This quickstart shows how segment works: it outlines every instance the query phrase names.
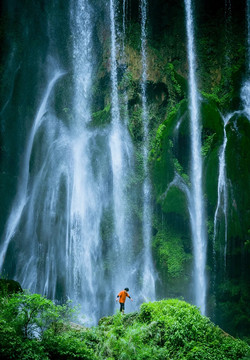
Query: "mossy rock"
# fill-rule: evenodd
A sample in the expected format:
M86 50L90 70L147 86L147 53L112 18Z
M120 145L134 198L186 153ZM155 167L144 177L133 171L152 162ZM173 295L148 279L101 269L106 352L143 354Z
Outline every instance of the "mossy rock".
M192 258L188 248L185 243L182 232L181 230L177 230L170 224L168 228L159 230L154 237L153 242L153 249L154 257L156 260L156 265L158 269L162 274L162 279L165 279L168 285L167 288L168 295L177 296L178 293L181 294L183 289L183 286L186 285L190 275L186 268L190 265Z
M218 170L219 162L219 148L215 148L214 150L209 153L209 155L206 160L204 168L204 181L205 187L204 187L207 200L208 207L208 211L210 209L212 214L213 213L216 207L218 196L218 190L217 192L218 184L218 176L219 168Z
M175 213L180 215L184 217L184 218L188 218L188 211L187 200L185 195L178 187L174 186L167 191L167 192L166 196L162 199L161 204L162 202L162 210L166 213Z
M137 142L142 142L143 138L143 132L142 113L142 109L137 106L134 106L133 110L131 112L129 119L129 131L133 140Z
M187 302L175 299L168 299L155 302L142 303L139 312L127 322L126 317L119 314L113 315L113 322L99 328L100 343L99 350L99 354L100 358L118 359L127 358L132 360L143 359L171 359L175 360L180 359L227 359L234 360L245 359L249 351L249 346L241 340L235 339L216 326L206 317L202 316L198 308L187 303Z
M173 180L175 173L174 157L173 150L174 144L173 140L175 136L175 130L178 126L178 122L185 114L187 105L186 101L181 101L178 105L169 115L167 119L159 127L156 134L153 144L151 152L151 161L153 180L157 197L159 197L165 192L168 187L169 183Z
M200 113L202 121L202 132L203 138L209 135L216 134L216 138L214 139L214 143L217 142L222 142L224 125L223 120L219 111L217 107L213 102L208 100L204 100L201 104Z
M106 316L101 318L100 318L98 322L98 326L102 326L111 325L113 324L113 317L111 316Z
M97 127L104 126L110 123L111 121L111 106L109 103L104 109L96 112L92 114L92 120L90 124L91 127Z
M0 296L6 296L10 295L14 293L22 292L23 291L21 286L17 281L9 279L0 279Z
M226 162L227 176L231 184L230 188L229 197L230 208L229 217L229 236L237 236L246 240L249 225L250 213L250 200L249 196L250 192L250 174L249 170L250 156L249 150L250 146L250 122L246 117L236 115L230 119L226 127L227 137L228 138L225 157Z

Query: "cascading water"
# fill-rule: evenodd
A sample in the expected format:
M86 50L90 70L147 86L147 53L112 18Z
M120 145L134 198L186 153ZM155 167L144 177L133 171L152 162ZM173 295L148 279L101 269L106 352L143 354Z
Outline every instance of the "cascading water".
M135 224L128 206L127 193L129 185L128 178L134 175L133 148L128 130L128 115L127 110L122 114L119 103L117 55L118 42L116 38L116 3L110 0L111 60L111 111L112 123L104 129L91 126L91 93L94 69L93 20L93 13L89 0L78 0L70 5L70 16L72 40L72 61L73 71L68 75L60 71L50 55L57 43L53 37L47 57L51 59L43 70L48 76L48 84L35 117L27 142L17 195L5 228L4 240L1 247L1 259L8 257L7 261L1 261L1 270L8 268L9 247L18 246L18 256L12 257L15 267L12 276L22 283L23 287L62 301L67 297L82 305L82 312L88 316L88 323L95 323L100 316L114 310L106 289L110 288L113 295L123 287L130 286L132 293L138 293L138 306L142 297L154 299L154 284L152 258L150 248L151 235L150 186L147 164L148 152L148 121L146 101L146 12L142 17L142 45L143 67L142 95L145 144L143 148L145 179L143 191L144 201L143 230L144 245L143 258L135 247L138 231L134 236ZM72 99L72 109L64 109L71 117L67 120L58 119L55 109L55 98L61 90L60 78L71 83ZM102 227L107 216L110 227L109 239L102 236ZM135 190L130 188L130 200L136 202ZM114 270L105 268L107 263L111 263ZM123 40L125 36L125 15L124 13ZM143 273L143 287L138 280ZM122 60L125 64L125 52L123 47ZM124 101L127 107L126 90ZM49 28L54 31L53 22Z
M147 70L147 62L146 39L147 4L147 0L141 0L140 6L141 8L141 47L142 69L141 91L142 103L142 116L144 136L143 141L143 157L144 177L145 175L143 186L143 234L144 250L143 259L144 263L143 274L143 283L142 292L144 297L149 300L154 300L155 296L155 273L152 259L151 246L152 226L151 224L152 220L151 197L151 185L148 166L149 146L149 128L148 130L149 123L146 92Z
M131 291L136 291L136 286L137 280L132 274L134 273L133 268L133 235L131 231L130 216L127 202L126 189L127 180L132 171L133 155L132 145L127 128L127 111L125 111L124 122L122 119L119 103L119 97L117 73L117 49L116 10L116 1L110 0L110 20L111 42L111 84L112 88L111 95L111 112L112 122L109 143L111 158L111 163L113 183L113 200L114 222L115 231L114 234L114 252L111 256L116 268L120 270L113 273L113 287L116 294L123 288L129 285L133 290Z
M186 21L187 41L188 58L189 68L189 103L190 114L191 150L191 194L192 202L189 204L190 210L192 233L193 238L195 271L194 275L195 285L195 304L200 307L202 314L205 314L206 310L206 277L205 273L206 257L206 247L207 249L206 239L205 220L203 199L202 186L202 169L201 146L201 128L199 116L199 110L198 93L195 72L196 65L194 41L194 31L193 16L191 0L185 0Z
M241 97L244 109L244 111L249 120L250 120L250 0L247 0L247 49L247 71L246 76L247 78L243 85L241 92Z
M73 49L73 107L70 122L66 125L56 117L50 101L54 89L63 73L55 69L49 70L50 80L33 124L27 143L17 195L7 223L1 254L1 259L5 255L12 240L20 248L15 263L15 271L16 277L23 287L47 295L52 298L63 299L67 297L82 305L82 312L87 315L89 323L96 322L97 318L105 311L105 304L100 309L98 294L104 291L102 261L100 261L101 249L100 224L104 205L107 201L105 179L107 159L106 149L100 153L95 149L102 148L102 144L97 148L96 144L105 134L87 130L91 117L90 111L92 79L92 29L91 8L87 0L79 0L72 3L71 14ZM97 157L101 165L95 170L94 165Z
M67 224L68 231L66 245L67 280L69 296L82 303L83 311L92 321L96 321L99 309L97 293L102 288L103 276L102 278L101 246L100 227L103 205L101 198L105 201L102 176L102 167L98 168L97 175L93 167L93 156L95 152L93 146L96 140L96 132L87 130L87 126L91 118L90 108L93 67L92 48L92 25L91 8L87 0L79 0L72 5L71 17L73 40L74 100L73 119L70 131L71 147L71 157L72 165L68 183L69 189L67 195L68 199Z
M226 172L225 153L227 142L226 127L227 123L231 116L231 115L224 118L224 140L220 150L219 159L219 175L218 179L217 198L217 204L214 216L214 223L213 246L213 261L215 266L216 262L215 255L215 245L217 233L218 222L219 212L221 211L224 218L224 242L225 240L224 249L224 267L226 267L227 242L227 232L228 228L227 223L227 208L228 204L227 193L227 181ZM214 270L214 276L216 276L216 267Z
M122 146L122 134L119 103L118 91L117 68L116 60L117 58L116 33L115 22L115 5L113 0L110 0L110 13L111 35L111 82L112 86L111 99L112 107L111 111L112 119L112 127L109 144L110 148L112 164L113 186L114 207L115 221L116 232L118 243L121 246L125 245L125 237L124 228L125 222L123 185L122 181L123 175L123 166L124 164Z
M42 123L45 119L45 114L47 110L48 100L54 87L56 83L63 73L59 71L55 71L50 81L44 94L40 105L33 123L24 154L23 164L17 191L17 194L12 207L7 223L4 235L4 240L2 244L0 252L1 264L3 266L5 255L11 240L15 234L20 222L23 211L28 199L28 194L27 196L28 189L29 177L31 154L34 143L35 137Z

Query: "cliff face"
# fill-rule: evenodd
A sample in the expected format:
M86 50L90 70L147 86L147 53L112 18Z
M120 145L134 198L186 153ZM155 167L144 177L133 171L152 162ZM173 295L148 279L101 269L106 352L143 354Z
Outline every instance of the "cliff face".
M245 2L225 2L197 1L194 8L195 20L195 41L197 60L197 78L201 101L200 112L202 128L203 187L206 212L208 240L207 272L208 278L208 310L210 317L235 333L245 332L249 325L246 308L249 296L249 177L247 149L249 145L249 122L244 113L240 115L234 113L243 109L240 93L243 82L246 77L246 48L247 30ZM148 51L148 72L147 91L150 119L150 165L154 194L154 226L153 249L154 260L160 275L160 280L157 289L159 296L183 296L192 301L192 276L193 252L187 194L190 184L189 174L190 164L190 133L188 103L188 73L184 5L182 1L155 1L148 4ZM139 151L143 139L140 112L140 56L140 31L138 6L129 2L126 20L125 58L119 60L120 68L127 70L121 75L120 88L126 88L129 98L129 129L135 146Z
M243 109L240 93L246 75L247 31L245 1L198 1L194 2L195 32L195 44L197 60L196 73L200 99L200 116L202 124L203 193L205 204L208 241L207 254L208 315L224 328L235 334L247 334L250 316L247 312L250 298L249 279L249 240L249 122ZM153 230L152 248L154 262L159 275L156 285L157 297L184 296L187 301L193 301L193 248L188 201L188 192L190 188L190 120L188 98L188 70L184 2L173 0L148 0L147 41L147 100L149 119L149 166L152 185L153 214L152 218ZM46 83L44 69L48 60L47 55L51 46L56 50L56 54L67 73L58 87L53 101L55 114L67 127L72 121L72 39L69 18L70 9L56 0L51 6L41 1L35 5L26 2L23 9L16 2L14 7L7 4L3 5L1 35L4 50L1 61L2 94L1 113L1 211L0 228L2 234L18 184L18 179L25 141L37 108L42 85ZM141 249L141 232L136 225L141 223L142 213L139 195L143 178L142 152L143 138L141 87L141 35L139 1L126 0L126 16L122 18L123 0L118 3L119 50L117 54L118 86L121 105L127 94L128 126L135 154L135 170L128 183L128 199L131 215L135 224L133 230L138 241L133 251L139 254ZM94 52L92 110L92 119L88 125L92 129L107 129L111 122L111 79L109 9L107 3L91 0L95 21L93 35ZM103 252L107 251L112 230L112 223L108 209L101 225L101 235L105 244ZM14 275L21 239L18 243L11 243L7 256L9 260L6 266L9 273ZM111 265L106 262L104 268L108 275ZM122 34L124 19L126 32L123 39ZM23 232L21 227L17 235L22 239ZM36 159L32 156L31 171ZM42 134L37 142L43 142Z

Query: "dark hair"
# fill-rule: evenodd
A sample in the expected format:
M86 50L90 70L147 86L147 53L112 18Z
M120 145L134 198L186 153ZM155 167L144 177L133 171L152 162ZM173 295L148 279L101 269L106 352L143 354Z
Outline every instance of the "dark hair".
M129 291L129 288L124 288L124 290Z

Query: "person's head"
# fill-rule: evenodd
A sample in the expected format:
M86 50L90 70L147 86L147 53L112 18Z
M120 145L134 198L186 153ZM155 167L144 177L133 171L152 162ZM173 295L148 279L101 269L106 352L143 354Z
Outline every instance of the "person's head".
M129 290L130 289L126 287L126 288L123 289L128 292Z

